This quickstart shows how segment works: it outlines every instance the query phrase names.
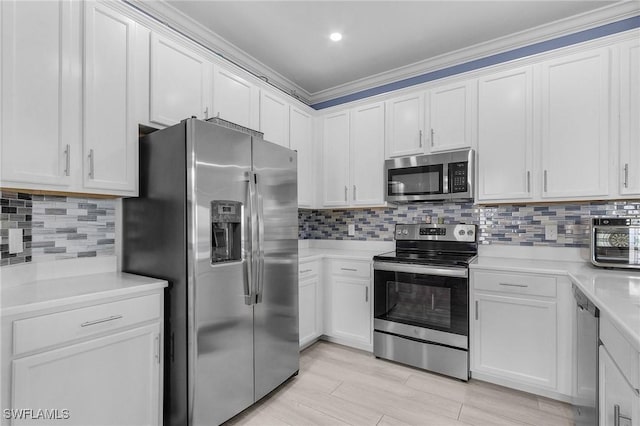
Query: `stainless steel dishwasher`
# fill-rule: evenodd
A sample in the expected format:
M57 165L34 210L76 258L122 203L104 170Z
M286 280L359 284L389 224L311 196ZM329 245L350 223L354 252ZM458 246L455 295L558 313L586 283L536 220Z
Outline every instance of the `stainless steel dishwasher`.
M599 338L599 309L586 297L582 291L573 284L572 289L576 303L575 313L577 334L575 353L575 394L573 403L576 426L598 426L598 360Z

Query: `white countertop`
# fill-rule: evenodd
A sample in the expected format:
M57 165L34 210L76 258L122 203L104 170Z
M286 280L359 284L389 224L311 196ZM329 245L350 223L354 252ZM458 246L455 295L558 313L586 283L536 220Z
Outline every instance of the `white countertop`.
M469 267L473 270L499 270L526 273L545 273L557 275L565 275L604 313L610 317L616 327L635 348L640 353L640 270L610 269L598 268L585 261L563 261L520 259L516 258L481 256Z
M299 249L299 261L301 262L321 259L322 258L334 258L341 259L346 258L356 260L360 260L371 261L374 256L381 253L380 251L362 250L329 249L325 248L322 249L316 248Z
M7 316L73 304L100 300L109 297L116 297L164 288L168 285L167 281L121 272L108 272L102 273L50 279L44 279L13 286L3 286L0 295L0 316Z

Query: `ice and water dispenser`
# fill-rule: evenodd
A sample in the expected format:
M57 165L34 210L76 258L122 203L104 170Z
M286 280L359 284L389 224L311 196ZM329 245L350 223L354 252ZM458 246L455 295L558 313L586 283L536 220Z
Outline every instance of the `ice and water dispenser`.
M223 262L238 261L242 259L241 247L242 215L242 202L220 200L211 201L211 264Z

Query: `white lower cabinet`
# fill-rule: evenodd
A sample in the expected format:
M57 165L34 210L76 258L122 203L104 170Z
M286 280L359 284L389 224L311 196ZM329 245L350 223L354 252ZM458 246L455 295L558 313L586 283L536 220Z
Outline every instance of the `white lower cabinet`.
M471 275L472 296L471 319L471 369L473 377L530 392L552 397L563 395L570 396L572 391L571 354L571 292L570 283L561 281L562 277L543 275L506 273L498 271L473 271Z
M328 295L327 300L328 304L325 308L328 314L327 327L327 335L331 341L366 350L372 351L372 329L371 276L371 263L367 261L343 260L329 260L328 265L327 289Z
M640 397L637 391L631 386L610 355L604 346L601 345L599 349L599 425L632 426L636 426L640 425Z
M320 261L301 261L299 265L299 343L301 348L307 346L317 340L323 334L322 320L322 284L320 272Z
M159 354L160 324L156 323L146 326L23 358L13 361L13 408L24 408L59 409L65 425L120 425L124 424L159 425L158 395L160 383ZM27 421L14 421L14 425L32 423Z
M162 293L154 293L85 306L63 306L55 310L39 311L3 319L2 331L3 379L10 379L9 395L3 396L3 405L14 410L33 410L32 414L14 415L11 424L16 425L40 423L32 417L42 410L47 417L46 423L73 425L158 425L162 424L163 304ZM2 425L8 419L5 414Z

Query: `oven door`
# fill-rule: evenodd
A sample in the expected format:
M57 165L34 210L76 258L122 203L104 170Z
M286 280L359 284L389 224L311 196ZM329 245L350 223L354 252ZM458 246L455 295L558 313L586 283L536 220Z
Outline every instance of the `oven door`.
M592 231L591 251L592 253L592 264L599 266L608 266L634 268L640 268L640 227L636 226L593 226Z
M374 262L374 328L379 331L468 350L468 273L466 268L435 268L424 266L382 262Z

